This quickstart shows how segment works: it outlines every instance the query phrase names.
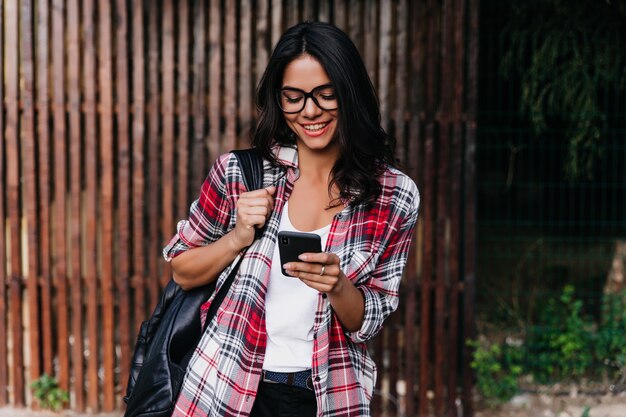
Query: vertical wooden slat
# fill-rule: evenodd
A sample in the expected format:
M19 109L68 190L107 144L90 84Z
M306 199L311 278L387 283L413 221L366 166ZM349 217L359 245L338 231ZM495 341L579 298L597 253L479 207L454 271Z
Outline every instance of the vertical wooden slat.
M408 80L407 71L407 60L408 56L407 39L409 35L408 16L408 9L407 0L401 0L397 2L395 14L396 20L395 25L396 29L395 34L396 40L395 69L394 90L395 99L394 114L393 114L395 130L395 134L397 141L396 154L402 158L402 163L405 168L410 170L410 165L416 163L412 159L407 151L408 147L406 143L406 129L407 115L411 114L407 107L407 84Z
M37 85L37 98L38 120L37 127L38 149L38 170L39 182L38 186L39 196L38 202L39 220L39 245L41 268L40 282L41 288L41 324L43 344L43 371L49 375L53 375L53 346L54 342L52 330L52 281L50 255L50 155L50 132L49 127L50 107L49 84L49 9L48 2L39 2L36 7L37 13L36 33L37 37L36 59Z
M333 4L333 13L334 17L333 24L346 32L348 23L347 20L348 13L346 10L347 4L348 6L347 0L335 0Z
M147 199L148 207L146 212L148 228L147 247L147 254L157 254L159 249L159 212L160 202L158 194L159 184L159 143L160 139L159 132L159 71L159 46L158 17L159 9L154 3L150 7L146 7L148 18L148 26L147 30L148 36L148 125L147 144L148 170ZM156 304L159 291L158 256L148 256L148 285L150 296L148 304L152 309Z
M220 87L222 83L221 76L222 59L221 48L221 39L220 35L222 30L221 19L222 10L219 0L210 0L210 23L209 40L210 44L209 63L209 154L210 161L214 161L219 156L221 149L221 130L220 126L222 105L222 92Z
M177 6L179 26L178 27L178 41L177 46L178 56L177 60L178 65L177 92L177 110L178 118L177 122L178 130L176 141L177 163L176 178L177 176L175 218L179 219L184 217L189 203L189 153L189 134L190 130L189 125L190 120L189 107L190 96L189 85L189 44L190 40L189 35L189 0L179 1ZM165 230L166 237L175 232L172 230Z
M437 175L437 211L436 230L437 252L435 310L435 345L439 347L435 351L435 414L443 416L450 411L447 407L449 403L446 397L447 376L451 371L449 360L455 349L450 343L449 326L445 326L452 319L449 315L448 294L451 290L450 283L451 244L450 235L450 220L452 216L449 197L451 180L450 175L450 139L452 135L452 116L453 54L452 46L454 25L453 17L454 13L452 0L444 0L441 5L441 15L442 27L437 35L441 38L440 51L441 60L439 89L441 98L438 104L436 116L440 123L438 164ZM448 392L449 397L454 393Z
M144 199L145 174L144 170L145 118L145 92L144 69L145 65L144 52L144 17L143 0L132 0L132 40L131 44L133 68L132 123L132 215L133 219L131 226L133 241L133 272L134 306L134 315L136 322L134 335L138 330L140 323L146 315L145 306L145 267L144 244L145 240L144 221L145 206Z
M317 20L316 11L316 5L317 1L313 0L304 0L304 3L301 17L300 17L299 21L313 21Z
M205 34L206 26L206 9L203 2L195 1L193 4L193 76L192 103L193 125L193 142L191 146L191 187L192 196L196 194L205 175L204 169L206 157L205 135L206 117L206 103L205 99L206 77L206 50L205 43L206 38Z
M72 306L71 317L73 341L72 352L72 363L73 387L76 410L83 411L85 407L84 386L83 333L83 307L81 261L81 163L83 159L81 153L81 142L82 138L81 129L80 52L80 34L79 5L78 0L69 0L67 5L68 35L68 72L69 125L70 165L70 209L68 218L70 223L71 289Z
M389 129L390 113L390 89L391 80L392 48L392 6L390 1L382 1L380 7L380 34L378 52L378 64L379 70L378 89L381 117L381 123L384 129Z
M239 139L236 147L248 147L249 145L251 124L253 119L252 108L253 103L252 90L253 75L252 58L252 52L253 48L252 41L252 7L249 0L244 0L240 2L240 16L239 20L240 24L239 47L240 52L239 59L239 88L238 92L239 102L238 109L240 129Z
M224 118L226 122L224 140L220 153L226 152L236 148L237 100L237 51L237 34L236 30L237 24L236 2L226 2L224 37L224 65L223 73L225 90L224 95L225 101L223 105L225 112Z
M24 211L28 233L28 274L27 278L28 308L29 368L30 366L29 380L34 382L41 374L41 362L38 291L39 262L38 257L37 202L36 197L37 193L35 120L34 95L35 76L34 71L33 12L32 0L22 0L21 17L21 62L23 83L21 96L23 107L21 127L23 150L23 165L24 191L27 198L23 198Z
M431 300L434 254L433 245L433 218L434 186L431 180L435 178L434 155L434 126L430 124L426 126L424 154L424 178L430 180L424 182L422 197L422 215L424 220L423 255L423 272L421 286L420 342L419 361L420 372L418 401L418 416L423 417L428 416L428 391L430 387L431 365Z
M2 139L0 142L0 195L8 196L8 188L7 181L5 177L5 166L6 156L5 151L6 139L4 127L5 102L4 77L4 32L5 28L4 11L4 1L0 0L0 97L3 97L0 101L0 136ZM6 222L5 205L8 198L3 198L0 202L0 264L4 266L0 268L0 334L8 335L7 322L7 277L5 265L8 261L6 242ZM0 387L8 387L8 350L7 343L0 343ZM5 406L8 402L8 391L4 388L0 390L0 406Z
M299 5L299 0L286 0L286 25L285 29L290 27L296 24L300 19L300 13L301 11Z
M256 66L254 82L257 87L262 77L269 58L269 53L268 49L269 43L270 33L268 28L271 23L269 20L268 7L269 5L268 0L258 0L256 10L256 48L254 49Z
M406 359L405 380L407 385L406 390L406 417L413 417L416 411L415 402L415 392L422 382L422 373L424 369L422 351L423 342L422 338L424 333L420 327L424 325L424 321L420 314L419 326L416 330L417 316L417 292L419 283L421 283L421 301L425 299L425 293L424 283L427 278L423 273L425 263L423 259L425 234L424 225L424 185L421 180L425 172L419 152L421 143L423 139L420 133L420 105L419 94L422 90L421 77L421 62L423 25L420 16L421 7L414 2L410 2L407 14L410 22L408 35L410 48L407 66L408 70L407 81L409 85L407 89L409 93L407 106L411 109L410 116L407 150L407 169L416 182L422 194L418 219L415 234L416 238L415 251L415 257L410 258L414 265L409 262L409 271L415 270L415 276L409 275L407 282L407 299L405 321ZM422 393L421 388L417 394L421 404ZM415 366L418 351L420 356L418 366ZM419 349L414 345L412 341L418 341Z
M449 315L449 339L450 353L448 357L449 366L447 390L448 394L448 411L450 415L455 415L456 411L457 390L458 384L458 352L463 348L459 344L458 336L459 332L459 270L461 237L460 233L461 193L460 181L462 180L462 123L458 120L453 126L451 151L452 155L450 205L452 209L450 224L450 256L449 274L450 278Z
M450 123L445 123L440 129L438 140L439 145L437 162L437 193L435 234L436 244L435 312L434 323L434 336L435 350L434 373L435 413L439 416L445 416L445 374L449 371L447 360L451 350L447 338L446 323L447 313L446 297L448 289L448 281L449 273L448 264L450 250L449 221L450 217L448 196L450 183L449 172L449 162L450 148L449 144L450 132Z
M22 315L22 272L21 229L20 194L20 145L19 94L19 34L18 29L19 11L17 2L8 2L5 6L6 18L5 22L6 92L6 121L5 130L7 165L7 212L9 220L9 242L10 257L9 304L10 334L12 358L10 369L10 374L13 390L13 404L20 406L25 405L24 390L23 360Z
M84 89L84 130L85 144L84 151L86 188L85 205L84 243L85 247L85 275L87 290L88 354L87 358L88 406L91 411L95 412L99 410L99 399L100 389L98 373L101 364L100 353L101 339L99 331L101 327L99 320L100 316L99 275L97 267L98 258L97 253L97 223L98 219L97 208L99 200L97 190L97 125L96 92L97 75L96 68L96 50L95 37L96 25L94 0L84 0L83 5L84 55L83 69Z
M359 0L350 0L349 4L349 8L348 21L347 25L349 29L349 34L352 40L355 44L363 56L364 50L363 33L362 29L363 25L363 1Z
M389 391L387 405L387 409L391 415L399 413L398 403L394 400L398 398L397 386L397 382L399 378L400 366L400 360L399 338L401 334L401 321L402 317L400 313L397 312L391 316L387 325L389 334L387 352L389 359L389 369L388 373L389 383Z
M378 21L379 9L378 0L368 0L364 10L364 43L363 56L368 73L371 80L377 90L378 88L377 65L378 51L378 47L377 43L378 39Z
M453 23L454 37L453 42L454 58L452 63L454 74L454 84L452 110L454 121L452 144L451 200L450 205L454 210L452 214L450 239L452 246L450 256L450 345L454 350L449 359L450 370L448 387L449 399L448 407L451 415L456 412L456 407L458 384L458 353L464 351L463 340L459 344L460 296L459 280L460 276L459 267L462 255L461 248L463 244L461 240L461 213L463 213L461 189L463 162L463 114L464 80L463 63L465 59L464 34L465 0L455 0L453 7L454 16Z
M69 336L69 307L66 258L67 252L66 226L67 168L65 93L65 43L64 30L65 22L64 15L66 3L62 0L54 0L52 4L52 67L53 93L54 141L54 263L54 279L56 292L57 330L57 351L59 366L58 378L60 387L69 391L69 348L68 344Z
M271 8L270 6L271 14L271 50L273 50L275 46L283 32L283 13L282 0L271 0Z
M115 314L113 248L114 184L113 111L112 47L111 4L106 1L99 1L98 6L98 37L99 75L100 141L100 154L101 228L102 291L103 343L103 411L113 411L115 407L115 328L116 318Z
M121 390L125 393L127 378L129 371L131 348L131 325L129 283L130 275L130 191L131 187L130 170L129 114L130 107L129 100L128 47L127 43L128 29L127 0L116 0L115 15L115 58L116 64L115 78L117 113L116 135L117 143L117 203L117 230L115 242L118 264L116 276L116 293L119 308L118 333L118 339L120 344L119 361L119 370Z
M331 20L331 7L330 0L321 0L319 1L318 20L321 21L326 22L330 22Z
M469 24L467 44L467 91L466 128L464 152L464 220L464 239L463 256L464 262L463 279L464 283L463 306L463 335L466 340L475 338L475 295L476 263L476 191L476 123L478 100L478 92L479 14L480 0L468 0L468 18ZM473 372L470 366L472 354L471 349L464 343L463 358L463 399L465 415L474 416L472 396L473 378Z
M162 195L161 202L162 208L160 236L170 235L173 231L174 181L174 119L175 103L174 64L175 60L174 47L174 14L175 8L172 0L167 0L163 2L162 21L162 67L163 75L162 82L163 94L161 102L162 138L161 159L162 163L161 170L161 191ZM170 263L166 263L162 270L161 283L163 287L171 277Z

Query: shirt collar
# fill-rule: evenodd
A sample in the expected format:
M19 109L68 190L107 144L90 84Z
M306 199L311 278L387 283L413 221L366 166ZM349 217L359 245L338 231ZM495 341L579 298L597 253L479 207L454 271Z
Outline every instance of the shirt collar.
M296 145L284 145L276 144L272 147L272 151L280 164L285 166L289 168L298 169L298 154Z

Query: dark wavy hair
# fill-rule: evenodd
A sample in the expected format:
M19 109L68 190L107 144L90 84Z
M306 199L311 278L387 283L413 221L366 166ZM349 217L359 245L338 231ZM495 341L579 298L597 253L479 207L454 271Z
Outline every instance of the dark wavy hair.
M394 152L395 140L382 129L378 98L361 57L355 45L345 33L331 24L319 22L303 22L292 27L283 34L276 45L256 92L256 102L259 115L255 128L252 133L252 143L266 159L278 164L271 151L273 143L287 145L295 143L294 134L288 126L276 100L275 91L282 87L283 74L287 65L302 55L309 55L319 61L327 73L333 85L338 102L338 125L337 136L340 146L340 157L332 169L329 191L335 183L340 191L339 198L355 204L374 201L380 194L381 188L378 178L387 165L395 166ZM331 206L339 203L334 201Z

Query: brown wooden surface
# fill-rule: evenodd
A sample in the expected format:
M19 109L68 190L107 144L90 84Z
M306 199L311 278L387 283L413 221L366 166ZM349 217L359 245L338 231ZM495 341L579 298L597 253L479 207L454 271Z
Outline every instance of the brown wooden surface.
M126 0L115 0L115 31L114 35L115 43L115 89L117 113L116 122L117 154L116 158L117 170L117 216L116 220L117 230L114 249L117 253L117 268L115 273L116 297L118 301L118 324L119 344L120 348L116 366L119 370L121 391L125 393L127 380L124 376L128 375L130 369L131 351L135 341L131 339L131 332L136 332L131 320L130 269L131 236L130 223L131 214L130 209L131 188L130 165L131 154L129 118L130 114L129 81L129 53L127 41L129 21L126 5Z
M0 119L0 135L3 139L0 143L0 195L4 196L8 196L8 188L5 174L6 166L6 155L5 148L6 142L4 117L5 111L5 97L4 82L0 82ZM0 334L8 335L7 316L8 309L7 296L7 273L6 268L0 266ZM8 387L8 347L6 343L0 343L0 387ZM0 236L6 236L6 211L5 207L6 201L4 197L0 203ZM0 0L0 51L4 50L4 32L5 28L4 7L4 1ZM5 266L8 263L6 239L0 238L0 265ZM8 391L4 388L0 390L0 405L4 405L8 404ZM4 80L4 54L0 52L0 80Z
M52 15L52 58L53 110L54 175L53 198L53 258L54 262L53 275L54 288L56 292L56 326L57 332L55 336L57 348L59 387L68 391L70 382L69 359L69 314L67 252L67 240L66 229L68 220L66 215L67 205L67 155L66 142L65 87L65 66L64 57L66 44L64 37L64 20L65 5L62 0L54 0L51 7Z
M95 0L84 0L83 5L84 36L83 67L84 93L83 105L84 110L84 159L85 185L86 185L84 214L85 218L84 232L85 262L85 278L87 290L87 339L86 346L88 350L87 361L87 406L92 411L98 411L100 407L99 395L101 391L98 373L101 363L100 359L102 339L100 332L101 324L99 285L100 274L97 266L98 258L97 249L98 233L97 224L99 195L98 191L97 152L97 115L96 91L97 85L96 52Z
M70 265L68 272L71 279L71 332L73 340L71 348L71 374L73 379L72 390L75 397L75 408L82 412L85 408L84 382L83 333L83 298L82 291L83 287L81 265L81 174L82 154L81 143L82 139L81 120L80 51L80 27L79 2L75 0L67 0L67 14L68 36L67 42L68 62L67 80L68 84L69 116L68 134L69 140L70 191L69 224L70 229L69 236Z
M159 51L160 39L158 29L158 23L159 11L157 7L147 7L145 11L148 16L147 24L148 50L147 57L148 61L147 65L148 71L146 90L148 95L147 110L147 134L146 138L147 144L147 184L145 200L147 204L145 214L147 218L147 236L145 240L148 251L147 262L148 266L147 279L149 292L148 307L153 308L156 304L160 288L159 259L156 255L159 249L159 209L161 205L158 193L159 185L159 161L160 157L159 150L160 142L159 123L160 119L159 104Z
M9 235L0 245L0 329L12 342L0 347L0 388L0 405L26 403L28 384L44 371L53 375L71 392L71 408L82 412L120 409L137 328L153 309L162 286L172 275L160 251L174 233L177 221L185 217L211 164L221 152L248 146L249 132L255 121L254 93L275 42L287 27L302 19L331 20L350 34L364 59L380 98L382 123L397 139L397 157L419 186L422 202L412 250L401 286L400 311L391 316L379 338L369 343L380 369L374 404L376 415L455 415L460 400L464 416L472 415L470 354L463 340L474 335L475 227L475 137L476 133L478 0L297 0L222 1L60 0L0 1L0 91L2 95L0 165L0 235Z
M27 383L36 380L41 374L40 348L39 305L38 299L39 295L38 281L39 265L35 244L38 240L37 224L36 175L35 113L35 100L34 93L35 79L33 27L33 7L32 0L23 0L21 4L20 15L21 66L22 70L23 84L20 94L23 105L21 123L22 143L22 168L23 188L27 198L23 199L23 211L25 215L28 233L26 234L28 246L33 248L28 257L28 273L26 277L28 316L28 346L29 352L28 356L30 370Z
M141 323L144 319L146 314L145 291L146 286L145 271L145 255L144 244L145 240L144 217L145 206L144 201L145 172L144 168L145 120L145 92L144 67L145 63L144 52L144 17L143 0L132 0L131 8L132 18L132 36L131 49L133 66L132 73L132 107L133 111L132 126L132 218L131 226L132 246L132 286L134 294L133 304L134 308L133 312L135 325L133 335L137 334Z
M7 208L9 240L10 262L8 289L9 297L9 323L12 357L12 362L10 368L10 378L13 384L13 401L18 405L23 405L25 401L24 393L23 354L22 321L22 261L21 242L20 183L19 97L19 37L18 33L19 11L18 2L6 2L5 7L5 78L5 99L6 103L5 138L7 171Z
M49 38L48 34L49 22L49 11L48 2L37 5L36 25L38 29L36 55L37 89L36 93L38 114L37 127L38 167L37 174L39 179L37 188L38 194L37 206L39 213L39 243L37 249L41 263L40 284L40 291L41 303L39 323L42 331L42 347L43 371L49 375L53 375L53 360L52 305L52 286L50 240L50 163L49 159L50 151L50 131L49 126L50 108L49 79L48 75L49 67Z
M100 59L98 64L99 94L99 132L100 144L99 148L100 162L99 168L100 194L101 253L101 285L103 358L102 362L103 376L103 384L102 388L103 400L102 407L103 411L113 411L116 407L117 399L115 395L116 376L115 371L116 362L115 351L116 344L115 337L116 318L115 305L115 292L113 257L114 231L114 156L113 141L106 138L114 138L113 117L113 94L112 13L111 4L107 1L98 1L98 52Z
M190 168L189 161L190 123L190 100L189 79L190 75L189 62L190 35L189 18L189 4L187 0L177 2L177 19L180 23L177 40L178 56L176 61L178 67L176 84L177 106L177 112L178 116L177 123L176 148L176 190L174 218L184 218L187 213L189 197L189 184L188 180Z
M175 0L165 0L163 4L162 21L160 34L161 38L162 56L162 91L161 110L162 132L160 182L161 194L161 231L158 235L164 235L166 231L173 230L174 206L174 138L175 103L174 66L175 61L174 46L175 37L174 30L174 22ZM168 263L162 268L161 277L162 287L172 277Z

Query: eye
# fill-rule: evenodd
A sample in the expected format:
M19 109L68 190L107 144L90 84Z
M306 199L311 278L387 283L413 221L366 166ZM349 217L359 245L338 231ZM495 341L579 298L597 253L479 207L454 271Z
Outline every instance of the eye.
M325 100L335 100L335 95L333 94L320 94L320 97Z
M284 100L289 103L296 103L302 99L302 95L296 92L283 91L282 94L283 100Z

